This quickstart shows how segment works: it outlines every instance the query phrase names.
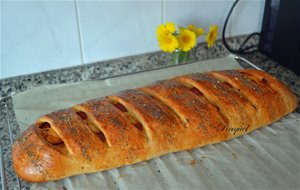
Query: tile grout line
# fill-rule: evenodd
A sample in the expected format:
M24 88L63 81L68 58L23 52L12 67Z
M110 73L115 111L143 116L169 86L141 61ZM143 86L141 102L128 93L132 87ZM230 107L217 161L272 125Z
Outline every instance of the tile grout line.
M82 35L79 16L79 11L78 4L77 0L74 0L75 5L76 21L77 29L78 33L78 37L80 49L81 64L84 65L85 62L84 57L84 53L83 44Z

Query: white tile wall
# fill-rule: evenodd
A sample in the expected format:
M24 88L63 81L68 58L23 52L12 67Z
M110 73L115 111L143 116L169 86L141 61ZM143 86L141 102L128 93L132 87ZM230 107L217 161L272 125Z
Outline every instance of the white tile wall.
M232 1L226 0L204 0L182 1L175 1L167 0L165 3L165 17L164 19L166 22L171 21L175 22L178 25L186 27L193 22L196 26L200 26L204 28L205 32L208 32L210 24L216 24L221 28L223 24L225 16L228 10L232 3ZM201 41L205 40L203 37Z
M164 21L172 21L179 25L183 26L187 26L191 23L200 26L204 28L206 32L209 30L209 24L215 24L219 26L219 37L220 37L224 22L229 10L233 4L234 0L194 0L182 1L166 0L164 4ZM231 17L227 26L227 30L226 36L233 36L237 35L248 34L254 32L260 31L263 14L264 4L265 0L240 0L235 9ZM203 37L200 41L204 41Z
M233 15L232 20L231 35L233 36L235 35L246 34L254 32L259 32L261 29L262 21L264 10L265 0L240 0L240 1L237 5L234 11L234 17Z
M193 23L202 26L207 30L210 24L219 24L220 32L227 13L234 0L119 0L44 0L24 1L6 0L0 0L1 4L1 55L0 78L42 71L98 61L159 50L156 43L155 32L157 25L166 21L172 21L179 25L186 25ZM228 27L227 36L237 35L260 31L265 0L240 0L240 1Z
M23 74L43 71L75 65L81 64L79 42L79 38L77 30L75 7L75 3L71 1L36 1L1 1L2 7L1 12L2 18L1 23L2 27L1 42L2 49L1 54L1 73L2 77L6 77Z
M155 36L155 29L161 22L162 13L161 12L161 1L83 1L79 1L78 6L81 30L82 37L83 41L84 59L86 63L102 60L111 59L116 57L120 57L157 50L157 46Z

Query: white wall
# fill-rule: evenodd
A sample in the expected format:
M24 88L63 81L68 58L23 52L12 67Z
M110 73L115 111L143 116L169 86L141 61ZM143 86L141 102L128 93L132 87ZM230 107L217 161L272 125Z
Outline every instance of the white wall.
M114 0L110 1L98 0L66 0L62 1L54 0L37 0L31 1L1 0L1 59L0 78L49 70L131 55L159 50L156 43L155 32L157 26L161 23L168 21L172 21L179 25L186 25L193 23L200 25L207 29L210 24L217 24L221 28L228 11L234 0L179 0L175 1L167 0ZM228 29L228 36L244 34L260 31L264 5L264 0L240 0Z

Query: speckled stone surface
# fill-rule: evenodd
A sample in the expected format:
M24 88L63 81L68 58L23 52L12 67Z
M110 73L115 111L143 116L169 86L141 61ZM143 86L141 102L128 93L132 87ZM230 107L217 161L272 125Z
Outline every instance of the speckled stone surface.
M23 181L18 179L12 169L11 156L11 149L12 143L20 133L18 125L15 119L12 102L10 96L37 86L45 84L56 84L104 78L141 71L163 67L171 59L170 55L160 52L139 55L121 58L107 61L103 61L80 66L62 69L39 73L8 78L0 80L0 98L4 98L0 102L0 144L2 148L5 167L6 182L8 189L29 189L30 185ZM269 73L275 76L284 82L292 89L300 93L300 77L291 71L277 64L277 63L266 56L258 52L246 55L244 57ZM223 45L221 41L218 41L214 47L209 49L206 48L205 44L199 44L191 53L191 61L197 61L223 57L229 54ZM241 36L229 39L227 40L232 47L237 47L246 36ZM249 43L254 44L258 43L257 39L254 39ZM248 67L248 65L241 62L242 66ZM299 105L296 111L300 113Z

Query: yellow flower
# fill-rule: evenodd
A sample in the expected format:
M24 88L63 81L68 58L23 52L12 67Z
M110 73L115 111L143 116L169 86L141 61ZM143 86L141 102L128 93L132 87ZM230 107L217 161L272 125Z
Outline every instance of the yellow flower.
M163 37L169 34L173 34L176 30L175 24L170 22L168 22L164 25L162 24L158 26L157 31L156 30L157 37L158 39L163 36Z
M208 45L208 49L209 48L215 43L218 33L218 26L214 25L212 25L211 27L210 25L210 30L206 37L206 41Z
M167 22L165 26L166 26L166 28L171 32L169 33L174 33L176 31L176 27L174 23L172 22Z
M204 30L201 28L196 28L195 25L191 24L188 26L188 28L189 30L195 33L197 37L203 35L204 34Z
M178 37L179 49L183 51L187 51L186 52L192 49L196 44L196 34L193 32L186 29L181 29Z
M158 38L159 46L160 47L162 51L169 52L171 53L175 51L176 48L178 48L178 42L175 36L171 34L166 34L168 35L161 35L159 39Z

